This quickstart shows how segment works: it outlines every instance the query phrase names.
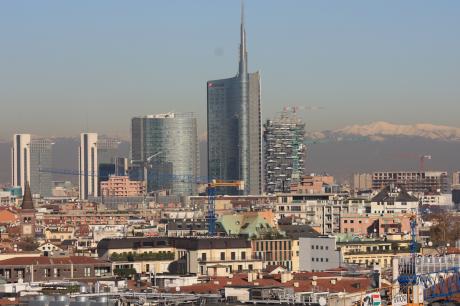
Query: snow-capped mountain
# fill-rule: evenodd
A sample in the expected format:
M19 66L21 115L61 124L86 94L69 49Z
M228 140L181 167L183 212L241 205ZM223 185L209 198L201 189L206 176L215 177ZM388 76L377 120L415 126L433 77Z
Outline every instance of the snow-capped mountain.
M460 141L460 128L440 125L436 125L423 123L410 125L401 125L384 122L375 122L365 125L354 125L331 131L317 132L308 133L307 137L317 139L330 138L340 140L346 140L350 137L365 137L371 140L381 141L388 137L414 137L425 138L434 140L453 141Z

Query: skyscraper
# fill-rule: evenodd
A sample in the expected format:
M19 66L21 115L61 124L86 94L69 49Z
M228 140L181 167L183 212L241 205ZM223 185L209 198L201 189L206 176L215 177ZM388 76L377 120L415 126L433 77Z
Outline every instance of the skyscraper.
M52 162L52 142L47 139L34 138L29 134L16 134L13 138L12 156L11 160L12 170L12 186L21 186L23 194L25 190L26 182L30 184L31 194L45 196L51 196L52 186L52 174L48 172L40 171L40 169L47 169L51 168Z
M260 72L248 73L248 65L246 45L246 36L244 24L244 11L242 6L240 33L240 53L238 74L232 78L209 81L207 83L207 117L208 151L208 175L211 179L234 180L243 180L245 184L244 194L260 194L262 189L261 172L261 115L260 92ZM226 193L237 192L234 190L225 190Z
M15 134L13 138L13 146L11 150L12 178L12 186L20 186L22 189L23 194L24 194L26 183L30 181L30 152L31 134Z
M132 156L133 164L137 164L138 168L143 168L145 162L149 165L148 186L148 191L154 191L160 189L171 189L172 194L181 195L191 195L196 193L196 181L199 169L197 130L197 122L195 116L190 113L167 113L133 118L131 127L132 137Z
M273 120L268 120L264 125L264 175L265 191L269 193L284 192L290 192L291 183L299 182L300 178L304 171L305 145L304 146L305 124L296 116L295 112L289 112L289 110L284 110L278 117Z
M98 152L97 148L98 138L98 133L82 133L81 135L79 153L79 183L80 199L85 200L90 196L98 197Z

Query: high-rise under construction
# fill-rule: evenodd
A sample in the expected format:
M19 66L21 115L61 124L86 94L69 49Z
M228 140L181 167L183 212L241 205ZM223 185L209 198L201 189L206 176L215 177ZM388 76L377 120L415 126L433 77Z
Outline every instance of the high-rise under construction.
M267 120L264 126L264 180L265 192L270 193L285 192L289 192L291 183L298 182L304 170L305 146L304 142L305 128L305 124L298 117L294 111L287 108L282 112L273 120Z

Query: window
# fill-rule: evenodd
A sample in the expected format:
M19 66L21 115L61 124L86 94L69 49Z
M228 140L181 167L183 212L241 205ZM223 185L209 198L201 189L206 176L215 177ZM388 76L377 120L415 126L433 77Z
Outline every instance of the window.
M328 250L328 246L325 246L325 249Z
M350 223L354 223L354 220L350 220Z
M312 250L314 250L314 245L311 246Z
M320 249L323 250L323 246L321 246Z
M231 260L235 260L236 258L236 253L235 252L231 252Z
M320 261L323 262L323 258L321 258Z
M87 277L91 276L91 268L89 267L85 267L84 270L84 276Z
M316 261L315 260L314 256L313 258L312 256L312 262Z
M221 252L220 255L220 260L225 260L225 252Z
M325 261L328 262L330 260L327 258L325 258Z
M246 252L242 251L244 252L241 252L241 259L244 260L246 259Z
M206 253L202 253L201 259L202 261L206 261L207 259L207 254Z
M254 265L250 264L248 266L249 271L252 271L253 270L253 266Z
M238 265L238 271L242 271L243 270L243 266L242 265Z
M347 221L345 218L344 223L348 223L348 219Z
M318 244L317 246L316 244L316 250L320 249L319 248Z

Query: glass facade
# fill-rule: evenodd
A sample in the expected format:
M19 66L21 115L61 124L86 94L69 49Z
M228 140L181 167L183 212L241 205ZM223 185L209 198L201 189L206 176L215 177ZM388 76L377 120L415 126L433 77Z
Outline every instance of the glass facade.
M131 130L132 134L132 153L133 163L140 165L148 160L149 164L148 181L149 191L153 191L170 187L172 194L183 195L191 195L196 193L196 181L199 169L198 156L197 123L195 116L191 113L170 113L133 118Z
M47 139L32 139L30 146L30 186L32 194L39 194L44 197L50 197L52 194L52 173L40 171L40 169L48 169L52 168L52 147L53 143Z

